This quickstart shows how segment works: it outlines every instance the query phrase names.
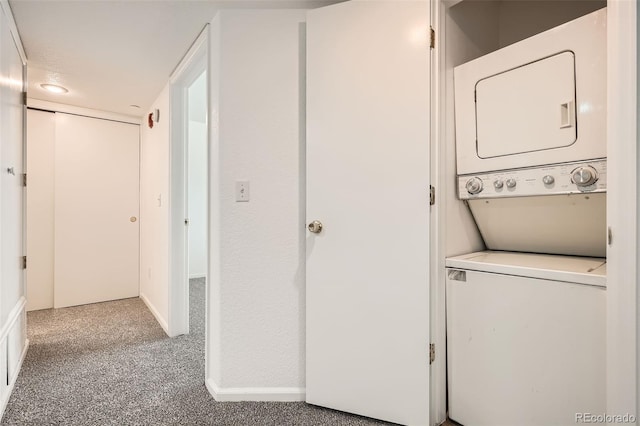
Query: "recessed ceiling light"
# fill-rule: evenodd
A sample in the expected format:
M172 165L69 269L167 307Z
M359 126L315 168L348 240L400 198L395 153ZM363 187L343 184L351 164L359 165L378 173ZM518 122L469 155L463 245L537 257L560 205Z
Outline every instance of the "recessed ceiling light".
M59 93L57 94L67 93L69 89L64 88L64 87L52 84L40 84L40 86L44 89L53 93Z

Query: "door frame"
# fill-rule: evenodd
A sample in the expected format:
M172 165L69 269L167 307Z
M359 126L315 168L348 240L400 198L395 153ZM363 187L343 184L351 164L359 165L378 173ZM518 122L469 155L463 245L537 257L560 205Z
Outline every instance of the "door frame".
M187 218L188 206L188 90L192 83L204 72L209 73L208 23L207 24L170 76L170 129L169 176L170 180L169 195L169 281L168 304L168 335L172 337L189 333L189 285L188 262L188 227L185 222ZM207 94L207 111L210 103ZM209 132L209 126L207 121L207 135ZM208 161L207 171L210 165Z
M607 307L606 376L607 415L627 414L639 416L640 400L638 373L640 332L638 313L640 273L638 262L640 251L638 244L640 227L638 201L640 197L640 187L637 180L640 161L638 147L638 73L637 58L638 54L637 25L639 9L636 2L621 0L608 0L607 5L607 169L607 223L612 237L607 249Z

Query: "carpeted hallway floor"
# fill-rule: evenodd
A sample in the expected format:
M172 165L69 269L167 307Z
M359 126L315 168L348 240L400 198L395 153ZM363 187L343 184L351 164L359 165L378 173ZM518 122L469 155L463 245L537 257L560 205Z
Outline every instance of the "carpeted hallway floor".
M141 300L137 298L61 309L28 312L28 336L31 345L1 423L5 425L296 425L375 425L384 423L300 403L252 402L220 403L213 400L204 385L204 280L192 280L190 296L191 316L191 334L172 339L168 338Z

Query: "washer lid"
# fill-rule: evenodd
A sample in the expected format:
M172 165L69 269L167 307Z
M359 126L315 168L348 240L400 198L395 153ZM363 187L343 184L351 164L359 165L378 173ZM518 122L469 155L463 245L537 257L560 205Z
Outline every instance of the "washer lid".
M446 267L526 277L600 286L606 286L606 259L600 258L510 252L496 251L482 251L454 257L446 259Z

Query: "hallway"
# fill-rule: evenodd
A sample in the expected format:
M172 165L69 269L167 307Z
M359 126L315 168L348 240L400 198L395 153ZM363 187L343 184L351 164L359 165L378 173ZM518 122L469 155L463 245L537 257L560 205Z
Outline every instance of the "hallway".
M363 425L384 424L369 419L299 403L252 402L220 403L213 400L204 386L204 279L195 279L190 282L191 334L169 340L141 299L135 298L54 310L28 312L28 337L31 344L1 425L334 425Z

